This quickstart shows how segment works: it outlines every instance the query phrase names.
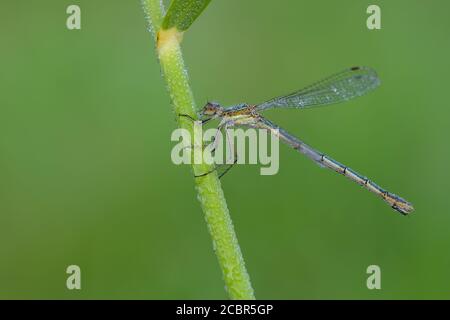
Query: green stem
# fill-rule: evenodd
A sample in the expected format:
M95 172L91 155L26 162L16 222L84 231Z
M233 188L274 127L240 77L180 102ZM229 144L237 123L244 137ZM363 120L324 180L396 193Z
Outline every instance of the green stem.
M213 247L221 268L228 293L231 299L254 299L254 294L237 239L220 182L215 172L195 179L195 183L198 196L213 243ZM196 114L195 102L189 85L187 72L184 63L180 46L182 35L176 28L166 30L160 29L163 15L163 6L161 0L142 0L144 11L147 17L150 28L154 33L158 55L162 70L176 114L187 114L195 118ZM188 130L193 138L194 135L192 121L177 116L180 127ZM210 171L212 166L205 164L193 164L194 173L199 174Z

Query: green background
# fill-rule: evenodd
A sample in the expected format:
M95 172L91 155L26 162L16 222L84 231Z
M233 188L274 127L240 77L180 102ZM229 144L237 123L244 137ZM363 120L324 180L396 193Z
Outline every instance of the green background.
M377 70L383 85L371 94L342 105L300 111L296 110L268 111L266 116L313 146L414 203L416 211L409 217L399 215L376 197L338 175L319 167L283 144L280 151L280 172L273 176L261 176L257 165L239 166L223 178L222 183L257 299L315 299L332 298L357 299L450 298L450 217L447 192L450 173L448 83L450 47L449 1L300 1L296 0L268 1L214 0L184 37L183 48L195 97L200 107L208 98L226 104L244 102L257 103L302 87L352 65L369 65ZM194 189L190 167L173 165L170 158L175 120L139 1L1 1L0 15L0 298L65 298L214 299L227 298L220 271ZM83 29L69 32L66 27L66 7L71 4L81 5ZM74 263L82 267L82 290L69 291L66 287L66 267ZM382 11L382 30L371 31L366 28L367 6L378 3ZM381 266L382 290L368 290L366 268L373 264Z

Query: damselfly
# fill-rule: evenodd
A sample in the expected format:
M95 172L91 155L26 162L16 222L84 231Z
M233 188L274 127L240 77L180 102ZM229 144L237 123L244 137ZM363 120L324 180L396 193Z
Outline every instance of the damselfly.
M267 130L278 137L284 142L308 157L321 166L335 171L347 177L380 197L394 209L405 215L413 211L412 204L400 197L385 190L367 178L313 148L262 116L259 112L274 108L308 108L342 102L363 95L379 86L380 81L375 71L367 67L353 67L293 93L270 100L258 105L241 104L225 107L215 103L208 102L200 113L201 121L205 123L213 119L221 119L218 130L241 126Z

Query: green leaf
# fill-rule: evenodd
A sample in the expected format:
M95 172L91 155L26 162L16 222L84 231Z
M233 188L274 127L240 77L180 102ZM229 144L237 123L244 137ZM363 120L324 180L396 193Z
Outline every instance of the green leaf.
M211 0L172 0L166 15L163 20L162 27L164 29L169 29L175 27L180 31L184 31L188 29L191 25L198 17L207 6Z

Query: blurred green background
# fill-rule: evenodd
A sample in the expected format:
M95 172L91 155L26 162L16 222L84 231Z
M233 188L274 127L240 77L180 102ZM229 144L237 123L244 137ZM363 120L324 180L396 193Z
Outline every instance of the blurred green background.
M288 299L359 298L363 299L450 298L450 219L448 190L450 153L448 146L450 109L448 105L450 6L449 1L382 1L214 0L185 36L183 47L194 93L199 107L209 98L225 104L244 102L255 103L292 91L352 65L369 65L378 71L383 85L371 94L342 105L301 111L266 112L267 117L326 153L414 203L417 212L408 217L401 216L370 193L334 173L321 169L309 160L285 146L281 146L280 172L273 176L261 176L257 165L239 166L221 180L257 299ZM227 298L221 274L196 196L190 167L172 165L170 135L176 124L139 1L20 1L1 1L0 12L0 298L63 298L214 299ZM66 7L72 3L82 7L82 30L69 32L66 27ZM74 263L82 267L82 290L66 290L66 267ZM366 28L366 7L377 3L382 9L382 30L371 31ZM382 290L368 290L366 268L374 263L382 268Z

